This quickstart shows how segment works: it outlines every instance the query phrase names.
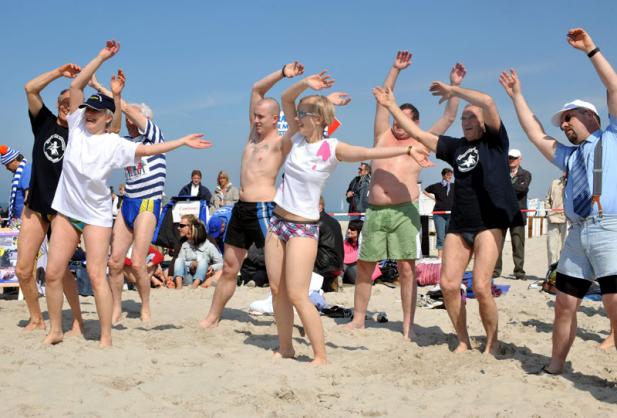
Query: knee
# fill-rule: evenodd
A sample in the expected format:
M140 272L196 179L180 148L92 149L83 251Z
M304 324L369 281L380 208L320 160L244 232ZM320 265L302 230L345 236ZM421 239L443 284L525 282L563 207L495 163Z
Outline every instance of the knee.
M288 297L291 303L295 306L299 305L304 302L308 299L308 296L304 291L300 290L289 290L288 288Z
M109 259L108 262L108 266L112 274L117 274L121 273L124 267L124 257L121 257L112 255ZM133 259L131 263L134 263Z
M146 265L145 260L141 258L133 257L132 259L131 257L131 262L132 266L135 271L141 271L146 269ZM122 268L124 263L122 263Z
M556 297L555 306L555 315L573 315L576 313L578 304L577 305L577 300L575 297L562 293Z
M240 267L236 259L232 258L224 258L223 263L224 275L227 276L229 275L234 276L237 274L240 269Z
M33 265L28 265L30 266L20 263L16 264L15 273L16 275L20 281L27 280L33 278Z
M87 263L86 269L92 285L93 289L96 289L104 285L107 285L105 270L104 268L97 266L93 266Z
M399 262L397 265L398 270L400 278L402 279L406 279L414 277L415 270L415 263L411 262Z
M480 302L490 299L492 299L492 293L491 284L490 282L485 284L477 284L474 282L472 286L472 288L477 300Z

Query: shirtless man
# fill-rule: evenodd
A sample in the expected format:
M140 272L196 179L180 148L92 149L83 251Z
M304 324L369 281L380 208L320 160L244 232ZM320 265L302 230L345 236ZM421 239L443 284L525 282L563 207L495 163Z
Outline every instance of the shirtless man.
M420 165L417 160L408 156L401 156L387 159L377 160L372 163L373 171L369 192L369 204L362 233L362 241L357 268L357 275L354 298L354 319L345 326L351 330L364 328L366 312L372 289L371 275L377 262L384 259L395 259L398 264L401 298L403 313L403 336L409 340L414 317L417 289L415 277L415 260L417 256L417 235L421 228L418 207L419 190L417 184L421 168L431 165L428 161ZM389 115L386 109L377 104L374 126L374 147L389 147L407 145L428 151L425 147L406 133L396 121L389 125ZM411 53L407 51L399 51L384 83L384 88L393 89L400 71L407 68L411 63ZM459 101L454 98L449 100L443 115L431 128L431 132L442 134L450 127L456 116ZM466 74L462 64L456 64L452 69L450 75L451 84L459 85ZM412 105L407 103L399 106L414 123L419 124L419 111Z
M69 63L44 73L29 81L25 86L30 120L35 138L32 153L32 174L28 198L22 214L17 256L16 272L30 315L29 323L25 327L26 331L45 329L45 325L38 300L39 296L34 276L35 259L56 212L51 206L62 169L63 159L68 140L69 89L63 90L57 98L57 117L47 108L40 94L43 89L53 81L61 77L74 78L80 71L80 66ZM80 310L76 279L67 268L64 274L64 291L73 315L72 329L70 333L81 334L83 321Z
M200 327L209 328L217 326L225 306L235 291L238 272L251 244L255 243L258 248L263 248L273 207L273 200L276 192L275 181L285 157L277 129L280 111L280 106L275 99L265 98L265 94L278 82L284 78L292 78L303 73L304 69L302 64L296 61L285 65L282 69L270 74L253 85L249 110L249 120L251 131L242 156L240 187L240 199L234 206L230 222L227 228L224 247L224 265L222 274L216 287L209 312L204 320L200 321Z

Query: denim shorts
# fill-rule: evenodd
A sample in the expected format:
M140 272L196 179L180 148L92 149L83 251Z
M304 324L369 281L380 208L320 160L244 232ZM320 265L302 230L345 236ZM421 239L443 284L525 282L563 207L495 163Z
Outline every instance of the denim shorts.
M566 240L560 256L557 272L572 277L591 281L600 278L617 275L617 215L604 215L603 217L593 216L579 222L574 223L570 226Z

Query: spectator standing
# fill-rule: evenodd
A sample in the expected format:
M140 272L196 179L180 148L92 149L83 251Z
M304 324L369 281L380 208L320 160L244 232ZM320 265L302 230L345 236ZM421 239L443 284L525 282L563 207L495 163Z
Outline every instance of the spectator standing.
M547 211L547 244L548 266L558 262L561 250L565 241L567 233L567 226L566 217L563 208L563 201L564 189L566 182L566 172L558 179L554 179L551 183L547 197L545 201L545 207Z
M510 149L508 153L508 161L510 172L511 181L521 210L527 210L527 196L532 178L531 173L520 166L522 155L519 149ZM525 246L526 224L527 215L525 211L522 216L525 221L525 225L519 226L509 226L514 264L514 277L518 280L526 280L524 266ZM501 249L493 274L493 278L501 276L502 270L502 257L503 247L505 240L505 231L504 231Z
M435 205L433 210L436 212L450 212L454 202L454 193L453 172L450 168L445 168L441 171L442 181L431 185L425 189L424 194L435 200ZM433 217L436 233L436 246L438 253L438 257L441 259L443 251L445 237L450 217L450 213L435 213Z
M191 182L186 185L182 188L178 194L180 196L185 196L198 197L199 200L205 200L210 203L212 196L210 190L206 187L201 184L202 174L200 170L194 169L191 174Z
M225 171L219 171L217 179L217 184L214 195L212 197L211 206L214 210L224 206L232 206L239 201L239 191L230 181L228 173Z
M368 199L369 187L371 179L371 165L363 161L358 168L358 175L349 184L346 194L346 199L349 204L349 213L364 213L368 205ZM361 215L351 215L351 219L360 219Z
M20 219L29 186L31 175L31 166L19 151L11 148L3 144L0 148L0 161L5 167L9 171L13 173L8 213L9 220Z
M343 283L351 284L355 284L357 272L356 266L359 254L359 238L363 225L363 221L359 220L351 220L348 225L346 236L343 244L344 246L344 266Z

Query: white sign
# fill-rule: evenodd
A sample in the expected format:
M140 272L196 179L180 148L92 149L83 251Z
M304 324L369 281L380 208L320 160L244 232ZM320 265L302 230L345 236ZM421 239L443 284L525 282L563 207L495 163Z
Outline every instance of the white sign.
M182 216L189 215L193 215L199 219L200 207L200 201L188 201L182 202L177 202L172 211L173 222L176 223L180 222Z

